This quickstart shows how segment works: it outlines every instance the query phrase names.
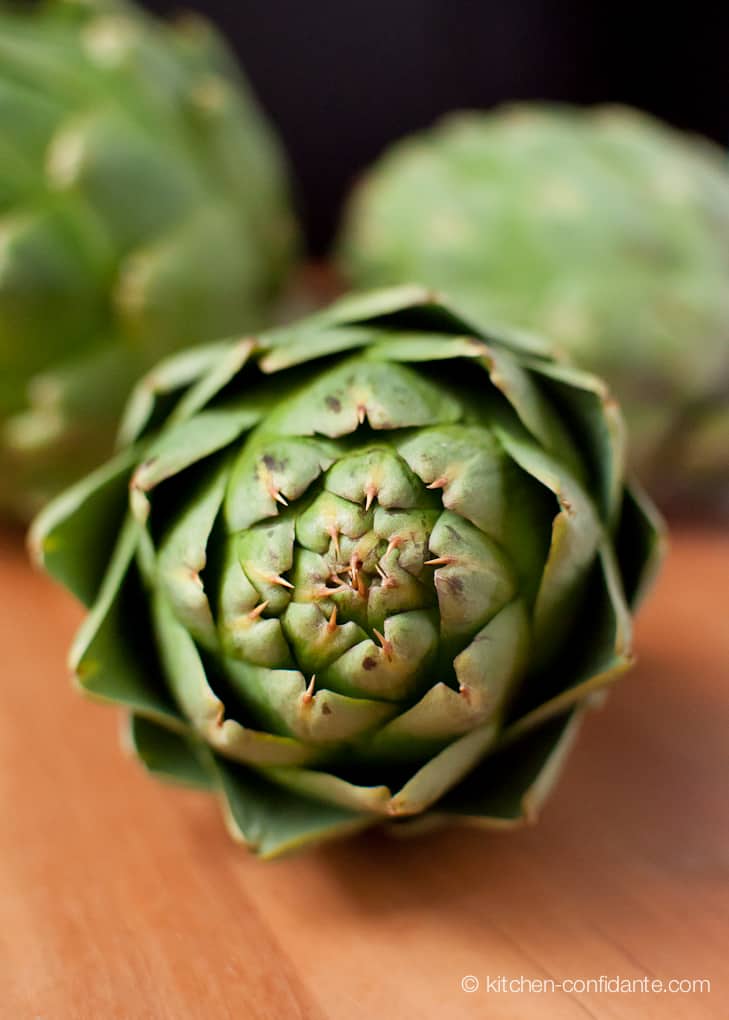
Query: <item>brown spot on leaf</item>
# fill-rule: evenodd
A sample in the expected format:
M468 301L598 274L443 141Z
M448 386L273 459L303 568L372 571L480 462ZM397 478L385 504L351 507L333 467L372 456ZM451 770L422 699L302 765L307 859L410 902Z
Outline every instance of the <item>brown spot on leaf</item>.
M326 397L326 404L328 408L338 414L341 410L341 401L336 397L332 395Z
M376 660L368 656L364 659L362 664L364 669L368 671L373 669L377 666Z
M329 715L333 712L332 711L331 707L327 704L325 703L322 707L322 714L325 715Z
M446 578L446 583L448 588L452 594L457 595L462 594L464 587L463 580L457 576L450 576Z

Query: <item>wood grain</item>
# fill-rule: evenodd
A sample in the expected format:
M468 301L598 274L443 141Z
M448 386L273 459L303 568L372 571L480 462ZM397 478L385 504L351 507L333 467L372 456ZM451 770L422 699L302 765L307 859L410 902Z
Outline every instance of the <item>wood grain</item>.
M729 775L729 535L684 529L674 536L669 564L639 626L640 665L587 722L561 785L536 828L509 835L454 831L402 842L377 834L280 862L262 864L228 841L212 798L152 782L118 750L116 713L75 696L66 681L63 658L80 613L67 597L27 567L12 535L0 539L2 698L0 721L0 1016L15 1020L294 1018L345 1020L352 1018L537 1017L725 1018L729 1007L729 811L726 798ZM487 992L485 979L503 974L513 978L708 978L713 990L683 994ZM469 995L459 988L463 975L477 976L482 988Z

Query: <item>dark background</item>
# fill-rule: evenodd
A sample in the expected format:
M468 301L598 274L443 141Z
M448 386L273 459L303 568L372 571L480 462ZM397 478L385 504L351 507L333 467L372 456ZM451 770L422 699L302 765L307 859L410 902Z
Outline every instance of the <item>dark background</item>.
M725 1L659 4L592 3L588 0L337 0L187 0L147 0L146 6L162 13L191 7L210 16L231 40L261 101L283 136L298 180L299 200L313 253L323 253L332 238L343 197L355 176L393 139L430 123L441 113L463 107L490 107L507 99L538 98L578 102L621 101L646 109L681 127L699 131L729 146L729 5Z

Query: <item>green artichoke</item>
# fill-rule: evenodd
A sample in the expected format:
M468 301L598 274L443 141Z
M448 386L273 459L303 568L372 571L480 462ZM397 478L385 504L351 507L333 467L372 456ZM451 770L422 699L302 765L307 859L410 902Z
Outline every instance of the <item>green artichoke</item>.
M170 26L122 2L60 1L12 10L0 2L0 474L0 512L27 516L41 502L110 454L118 420L131 384L164 355L181 347L260 325L291 258L295 236L282 155L224 44L204 21L192 18Z
M684 135L638 112L619 108L576 109L522 105L494 112L453 115L435 128L396 145L365 178L351 201L339 249L340 262L354 284L365 287L416 280L441 288L473 316L538 330L563 347L577 362L604 376L619 396L630 428L630 459L649 488L665 501L729 493L729 161L713 144Z
M148 770L219 791L234 834L265 856L384 822L403 829L430 822L457 821L504 827L533 816L548 790L585 707L631 663L631 610L656 564L661 539L653 513L624 483L620 411L599 380L553 359L548 345L527 334L477 331L421 287L403 287L345 299L303 321L247 340L184 351L161 364L135 391L124 422L125 446L114 459L47 507L32 529L31 545L38 559L90 608L71 655L76 678L85 692L121 704L130 715L131 745Z

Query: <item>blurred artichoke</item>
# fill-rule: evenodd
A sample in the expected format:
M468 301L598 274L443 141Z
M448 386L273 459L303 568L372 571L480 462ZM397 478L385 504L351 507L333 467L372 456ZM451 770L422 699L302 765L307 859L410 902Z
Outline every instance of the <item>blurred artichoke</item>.
M592 111L524 105L485 114L457 114L427 132L396 145L369 174L354 195L340 244L341 264L357 287L416 279L442 289L473 316L489 322L501 320L541 331L563 347L577 362L605 376L620 397L630 428L630 458L649 487L662 498L729 495L729 162L711 143L685 136L636 111L602 107Z
M132 748L151 771L220 790L234 833L265 856L368 826L454 820L504 827L533 816L549 789L584 707L631 662L631 609L655 564L659 536L650 509L623 486L621 416L598 379L552 360L548 346L531 336L477 332L416 286L344 299L307 320L251 339L187 351L160 365L136 390L123 427L128 444L115 459L52 503L35 523L31 542L38 558L91 608L72 652L76 677L84 691L121 704L130 713Z
M166 352L259 324L290 261L295 236L282 157L231 56L209 25L195 18L169 26L122 2L60 1L14 9L0 3L0 473L0 511L25 516L49 495L109 455L118 418L131 383Z

